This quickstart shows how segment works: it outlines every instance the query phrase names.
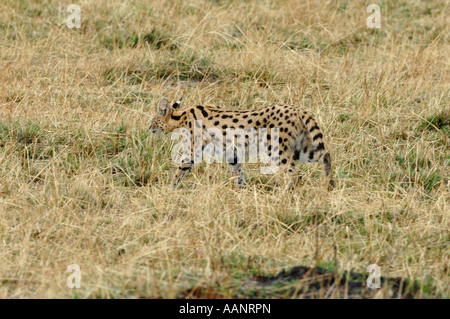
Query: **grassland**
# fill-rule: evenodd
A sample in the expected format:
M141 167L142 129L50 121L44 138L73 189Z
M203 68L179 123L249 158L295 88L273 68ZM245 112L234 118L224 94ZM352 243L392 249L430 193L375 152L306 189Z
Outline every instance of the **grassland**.
M2 0L0 6L0 298L123 298L230 297L305 297L306 281L269 281L282 271L296 266L319 267L339 275L353 271L365 275L368 264L379 264L383 277L408 278L415 286L413 298L450 298L449 136L450 132L449 1L381 1L381 29L367 28L367 1L126 1L72 1L81 7L81 28L69 29L65 23L69 1ZM175 167L170 158L171 148L176 142L167 135L150 136L147 128L162 95L175 100L183 94L185 106L210 102L226 108L255 108L275 102L296 104L313 114L322 129L335 166L336 190L328 192L319 179L320 166L298 165L304 174L303 185L289 192L259 173L258 166L243 165L249 186L242 190L233 188L227 165L199 164L178 190L173 191L170 186ZM78 263L82 272L81 288L70 289L66 286L67 266ZM329 288L317 291L309 297L352 297ZM393 296L389 285L365 295L374 298Z

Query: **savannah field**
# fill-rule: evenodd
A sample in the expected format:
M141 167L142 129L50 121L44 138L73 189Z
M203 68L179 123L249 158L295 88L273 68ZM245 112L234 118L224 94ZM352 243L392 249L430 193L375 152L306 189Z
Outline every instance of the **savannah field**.
M450 148L450 76L449 1L315 1L311 0L215 1L104 1L53 1L1 0L0 5L0 298L446 298L450 298ZM269 175L261 175L257 164L243 164L248 187L235 189L227 164L198 164L175 191L170 184L177 165L171 161L171 149L176 143L169 134L151 135L147 129L163 95L174 101L183 96L184 107L211 102L227 109L253 109L278 102L298 105L314 116L323 131L325 142L332 155L336 188L329 193L324 185L319 164L297 164L303 175L302 185L289 191ZM369 264L379 265L383 286L371 292L365 284ZM381 28L371 29L366 25L368 3L381 5ZM81 28L68 28L66 9L71 2L81 7ZM81 269L80 289L67 287L68 267L76 263Z

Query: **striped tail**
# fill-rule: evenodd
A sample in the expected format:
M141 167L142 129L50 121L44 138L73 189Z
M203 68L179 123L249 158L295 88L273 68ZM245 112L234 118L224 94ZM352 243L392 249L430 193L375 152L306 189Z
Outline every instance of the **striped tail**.
M331 177L332 170L330 153L326 151L325 146L323 140L323 135L317 123L307 112L303 111L303 114L301 115L301 119L305 127L305 138L302 138L301 142L296 151L297 158L293 158L299 160L303 162L321 162L324 166L324 176L329 179L329 188L330 190L334 188L335 184Z

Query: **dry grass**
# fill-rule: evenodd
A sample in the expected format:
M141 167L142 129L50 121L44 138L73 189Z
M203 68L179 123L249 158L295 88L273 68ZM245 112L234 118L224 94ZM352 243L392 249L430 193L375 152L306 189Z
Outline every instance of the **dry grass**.
M114 1L75 1L82 7L81 29L68 29L64 22L69 1L25 1L7 0L0 3L0 298L45 297L83 298L176 297L193 288L208 287L211 296L246 297L256 292L247 282L255 275L272 275L296 265L327 267L341 273L347 269L364 273L368 264L379 264L383 276L409 278L421 287L416 297L450 297L449 134L449 64L448 1L382 1L382 26L378 31L366 27L366 1L146 1L129 1L120 5ZM146 130L160 96L176 99L183 94L186 105L210 102L229 108L254 108L274 102L294 103L308 110L319 122L333 156L337 189L328 193L318 179L319 167L304 164L305 184L291 192L268 183L255 166L244 167L249 186L246 190L232 189L227 165L200 164L175 193L169 186L175 167L170 160L171 141L169 135L151 136ZM81 289L66 288L67 265L80 264L82 274ZM381 289L375 297L389 297L389 291Z

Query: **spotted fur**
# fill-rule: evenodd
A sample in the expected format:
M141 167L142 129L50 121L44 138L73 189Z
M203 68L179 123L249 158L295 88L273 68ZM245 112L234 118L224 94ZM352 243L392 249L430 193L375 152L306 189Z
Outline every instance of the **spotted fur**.
M334 188L334 182L331 178L331 156L326 150L323 140L323 135L315 120L305 111L293 106L282 104L277 104L254 110L225 110L213 105L202 105L181 109L181 99L171 106L166 97L159 102L158 113L153 119L149 129L152 133L171 132L178 128L186 128L192 138L191 144L194 144L194 125L199 125L197 121L202 120L202 126L198 129L218 128L223 131L224 136L227 128L244 130L252 128L256 129L267 128L268 132L267 140L271 140L270 129L279 127L279 149L272 149L268 146L270 157L274 151L279 157L279 162L289 174L298 176L299 172L294 161L307 162L321 162L324 166L324 174L329 180L329 188ZM194 162L192 158L185 158L178 168L172 185L176 187L193 166ZM236 183L240 185L245 184L241 166L236 157L226 159L230 166L231 172L236 178ZM208 141L202 140L202 149ZM248 141L246 136L246 147Z

